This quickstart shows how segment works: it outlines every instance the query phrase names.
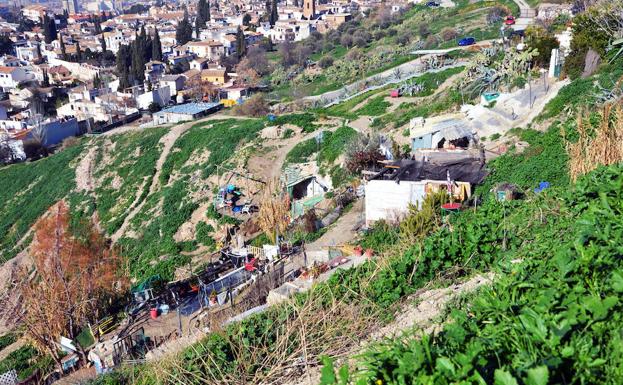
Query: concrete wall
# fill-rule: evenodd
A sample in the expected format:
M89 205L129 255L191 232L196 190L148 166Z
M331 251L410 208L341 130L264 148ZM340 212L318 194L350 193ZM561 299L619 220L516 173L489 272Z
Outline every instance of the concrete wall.
M62 65L70 71L72 75L80 80L85 81L90 81L94 79L97 73L99 75L99 69L90 65L81 63L70 62L58 59L49 59L49 63L51 66Z
M365 204L366 224L369 225L374 222L380 220L394 221L404 217L408 211L409 204L419 205L425 196L425 189L426 181L410 182L412 181L401 181L399 184L394 181L376 180L371 180L365 186Z
M140 95L136 98L137 104L140 109L148 109L152 102L157 104L162 107L166 105L170 102L171 98L170 86L164 86L157 89L152 90Z
M51 146L59 144L65 139L72 136L76 136L80 135L80 131L77 119L74 118L63 121L60 120L43 124L42 127L44 133L43 146ZM34 137L30 132L26 139L31 139Z
M426 135L419 137L413 138L412 141L412 150L425 149L430 149L432 145L432 134L426 134Z

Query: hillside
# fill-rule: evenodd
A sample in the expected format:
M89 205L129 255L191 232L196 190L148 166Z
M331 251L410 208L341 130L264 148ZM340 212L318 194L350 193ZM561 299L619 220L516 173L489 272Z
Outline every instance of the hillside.
M445 222L439 218L436 203L430 202L432 210L413 214L398 227L380 224L358 242L381 252L380 257L357 268L340 272L292 301L211 334L205 340L181 354L131 372L118 372L107 380L122 382L130 375L135 383L194 383L196 376L218 383L320 383L324 384L440 382L453 381L511 384L563 383L571 378L588 383L619 383L616 343L620 309L618 294L620 242L623 229L620 224L623 171L620 165L601 168L573 182L568 170L574 170L566 151L565 138L575 141L578 137L575 109L599 103L598 92L606 74L617 68L606 65L592 78L574 80L549 102L533 124L541 129L510 130L504 139L527 142L528 148L514 149L489 163L492 171L479 191L485 200L477 209L467 210ZM433 321L435 335L421 335L421 326L397 328L400 338L376 342L368 336L381 327L394 328L392 319L411 310L424 289L446 286L491 273L493 283L479 290L458 295ZM488 190L501 181L518 185L527 194L523 199L502 203L488 197ZM553 187L536 195L531 189L546 179ZM573 108L562 108L580 100ZM313 368L324 363L322 371ZM325 355L338 361L321 359ZM367 340L362 350L360 341Z
M292 66L282 65L270 77L274 112L260 118L243 116L236 107L193 122L141 128L133 125L68 141L50 157L0 168L0 277L4 279L3 296L16 298L17 276L30 287L39 288L31 263L41 251L39 222L52 223L60 201L69 207L67 238L119 260L110 271L114 288L88 300L103 306L65 329L82 349L136 343L113 362L114 370L97 377L85 366L61 379L59 383L122 384L281 384L294 385L473 384L518 385L623 383L621 352L623 257L623 56L613 50L599 52L602 58L594 73L580 76L580 64L570 55L560 78L547 78L539 33L526 33L524 48L494 42L500 26L488 21L491 9L500 5L518 12L516 3L457 1L454 7L416 7L393 16L386 32L379 15L346 24L333 38L325 36L312 53L318 61L330 55L332 64L277 80ZM406 205L404 216L393 213L367 227L365 186L379 177L398 191L403 180L382 173L401 168L401 161L435 162L434 152L451 159L455 154L468 154L486 176L473 184L459 209L448 208L450 172L444 168L438 190L427 191L417 205ZM46 350L33 343L32 330L14 324L4 311L6 324L0 330L0 374L14 368L20 378L53 369L55 348ZM416 149L423 130L443 127L450 122L469 134L468 145L451 138ZM579 18L570 50L587 57L595 22ZM462 36L478 35L482 43L446 52L456 44L449 29ZM412 74L394 74L389 85L367 80L412 63ZM232 248L240 242L254 254L234 267ZM412 58L412 49L438 50ZM556 20L547 36L568 24ZM249 279L236 287L233 272ZM298 191L290 181L311 180ZM272 249L286 256L273 265ZM160 292L156 299L140 299L151 290ZM278 286L288 293L271 298ZM228 195L240 194L237 207ZM68 270L84 261L67 261Z

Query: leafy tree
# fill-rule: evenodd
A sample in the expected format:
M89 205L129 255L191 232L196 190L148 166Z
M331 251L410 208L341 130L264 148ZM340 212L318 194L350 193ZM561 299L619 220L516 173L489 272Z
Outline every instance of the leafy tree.
M552 49L559 48L559 43L555 36L547 31L543 28L535 27L527 27L525 34L527 43L530 47L538 50L538 55L533 58L533 62L536 66L545 67L549 65Z
M192 26L189 20L188 12L185 8L184 15L182 20L178 25L176 29L176 40L178 44L182 45L187 43L192 40L192 35L193 31Z
M248 13L244 13L246 14L243 16L242 22L244 26L249 26L251 21L251 17Z
M589 49L593 49L602 57L604 57L609 41L609 37L591 17L587 13L594 12L590 10L585 13L577 15L574 19L573 27L573 37L571 43L571 51L565 60L564 69L568 76L573 79L579 77L582 73L584 69L586 55Z
M153 102L149 104L148 109L151 113L155 113L161 110L160 104Z
M334 60L332 56L326 55L320 59L320 60L318 64L321 68L325 69L333 65Z
M13 42L8 35L4 34L0 36L0 54L12 54L14 49L14 45Z
M245 101L243 104L235 106L234 110L233 110L235 114L239 115L257 117L261 117L266 115L270 110L269 104L268 103L262 94L255 94Z

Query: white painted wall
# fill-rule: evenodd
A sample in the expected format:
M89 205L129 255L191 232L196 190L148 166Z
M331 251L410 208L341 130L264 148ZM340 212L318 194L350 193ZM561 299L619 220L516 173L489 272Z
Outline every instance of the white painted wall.
M371 180L365 186L365 202L366 224L369 225L374 222L380 220L395 221L403 217L407 214L409 205L413 204L418 206L425 196L425 186L428 181L420 181L416 182L408 181L401 181L399 184L394 181L376 180Z

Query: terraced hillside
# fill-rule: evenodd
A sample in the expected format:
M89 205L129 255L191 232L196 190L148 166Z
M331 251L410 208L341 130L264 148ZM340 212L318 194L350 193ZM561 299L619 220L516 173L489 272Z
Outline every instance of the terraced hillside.
M0 255L3 261L8 261L30 244L30 227L58 200L67 199L72 211L72 223L77 226L84 221L92 221L119 246L129 262L128 273L138 280L157 274L172 280L177 267L188 264L195 256L205 254L216 244L209 233L197 232L197 226L204 228L208 225L218 228L219 220L209 212L216 187L226 170L246 170L247 166L256 169L254 156L259 153L270 154L276 148L267 144L261 133L269 125L267 120L226 118L181 124L173 127L149 128L82 138L77 145L37 162L11 166L0 169L0 180L12 181L2 191ZM336 123L316 124L307 119L287 119L282 123L291 128L290 140L293 144L304 135L312 135L315 130L324 126L334 131ZM339 148L330 151L329 166L339 154ZM261 179L267 175L255 175Z

